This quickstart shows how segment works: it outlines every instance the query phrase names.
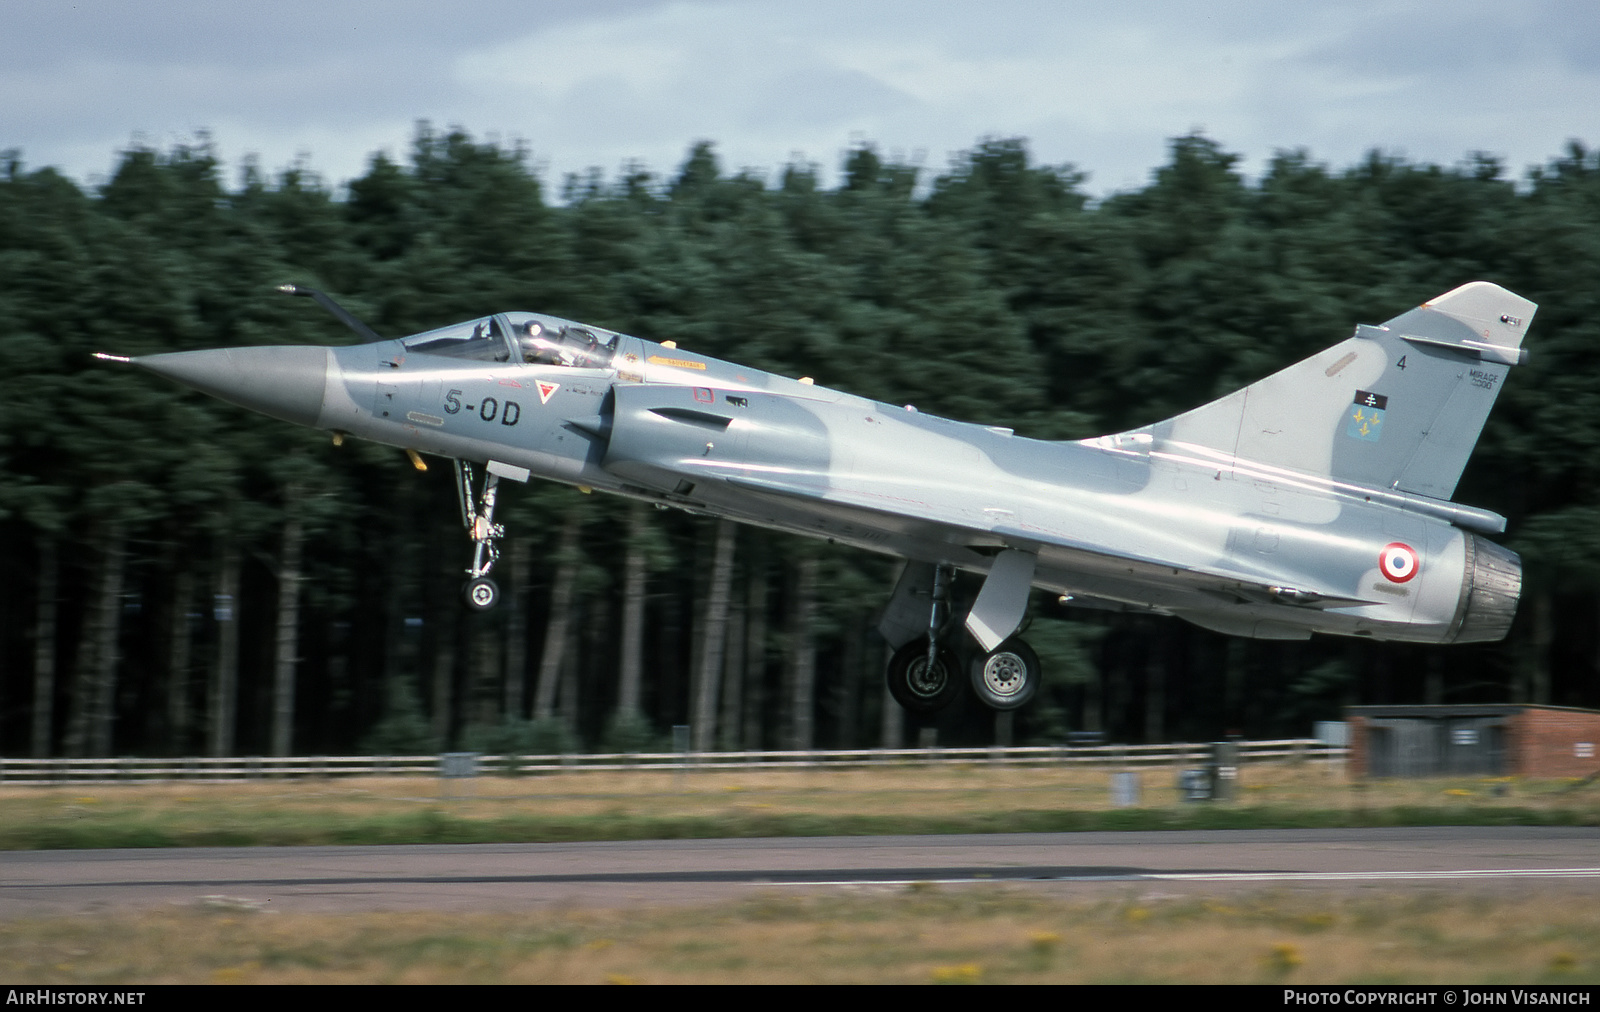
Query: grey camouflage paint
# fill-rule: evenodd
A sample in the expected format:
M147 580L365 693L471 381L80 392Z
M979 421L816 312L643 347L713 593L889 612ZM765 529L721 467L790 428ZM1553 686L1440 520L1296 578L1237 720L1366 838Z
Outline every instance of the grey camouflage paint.
M1028 580L1081 606L1170 614L1228 634L1300 639L1316 632L1422 642L1462 642L1503 638L1521 589L1516 556L1479 536L1505 527L1499 516L1448 501L1537 307L1496 285L1475 281L1210 404L1143 429L1079 442L1038 442L1004 429L952 421L592 327L614 352L605 367L480 360L413 350L405 339L331 349L296 347L219 350L144 357L135 364L268 415L416 451L480 463L501 462L542 477L980 574L1007 552L1006 580ZM1016 628L1007 614L968 624L986 648ZM515 314L486 319L502 332L534 320L551 329L571 324L555 318ZM884 632L896 646L919 633L886 621ZM984 594L1014 610L1017 586ZM906 611L903 589L889 611Z

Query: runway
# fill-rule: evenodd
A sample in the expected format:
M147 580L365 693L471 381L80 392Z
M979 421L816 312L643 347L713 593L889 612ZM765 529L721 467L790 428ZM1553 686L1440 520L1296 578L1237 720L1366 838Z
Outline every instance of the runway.
M490 911L715 901L761 891L807 889L894 890L915 882L988 883L1081 896L1100 891L1138 889L1168 894L1242 888L1286 888L1504 890L1600 895L1600 829L1509 826L1315 830L1268 830L691 840L560 844L178 849L8 852L0 855L0 917L12 918L172 904L205 904L303 912L418 910Z

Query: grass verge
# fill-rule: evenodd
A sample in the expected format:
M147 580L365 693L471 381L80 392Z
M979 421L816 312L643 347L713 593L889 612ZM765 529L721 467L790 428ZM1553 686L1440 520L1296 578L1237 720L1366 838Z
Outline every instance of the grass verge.
M246 983L1082 983L1593 984L1600 981L1600 907L1547 895L1467 896L1433 892L1397 894L1266 893L1171 897L1144 891L1089 902L1000 887L937 888L925 886L869 893L816 892L771 894L711 905L619 910L562 910L515 914L390 913L357 915L271 914L217 901L157 911L0 922L0 977L37 984Z
M739 837L1455 825L1600 825L1600 787L1577 788L1572 782L1470 780L1346 783L1333 769L1307 765L1246 767L1240 800L1230 803L1179 803L1161 771L1146 772L1145 805L1113 807L1107 770L973 766L968 767L670 773L643 771L578 771L531 779L483 778L442 798L438 782L418 778L270 781L236 784L99 785L78 787L6 786L0 794L0 849L519 842Z

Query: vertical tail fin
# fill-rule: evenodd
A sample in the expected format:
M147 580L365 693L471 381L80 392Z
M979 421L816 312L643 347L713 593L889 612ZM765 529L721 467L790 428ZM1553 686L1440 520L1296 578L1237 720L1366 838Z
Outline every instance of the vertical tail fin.
M1154 439L1191 446L1222 462L1247 461L1361 485L1450 499L1510 366L1526 359L1520 345L1537 305L1494 284L1480 281L1461 286L1379 326L1358 326L1354 337L1221 399L1147 428Z

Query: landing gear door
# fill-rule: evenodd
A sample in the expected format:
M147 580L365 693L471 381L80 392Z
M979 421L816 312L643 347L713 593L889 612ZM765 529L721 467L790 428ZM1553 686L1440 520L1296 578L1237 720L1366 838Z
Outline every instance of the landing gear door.
M902 572L877 629L890 647L896 650L915 639L927 636L929 625L930 591L934 577L934 564L925 562L909 561Z
M994 650L1018 630L1026 613L1037 557L1032 553L1009 548L996 556L984 584L965 621L966 628L986 653Z

